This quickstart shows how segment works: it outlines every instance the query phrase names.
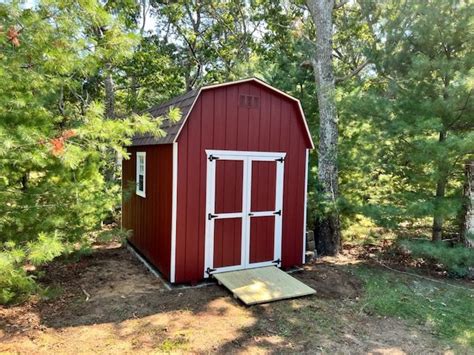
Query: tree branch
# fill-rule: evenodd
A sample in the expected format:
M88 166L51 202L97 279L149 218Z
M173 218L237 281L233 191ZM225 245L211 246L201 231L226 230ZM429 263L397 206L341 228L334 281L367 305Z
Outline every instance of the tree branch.
M333 10L336 10L342 7L350 1L348 0L343 0L337 3L335 1L334 5Z
M449 129L453 127L461 118L465 111L468 106L469 100L473 91L474 90L470 90L467 96L464 104L462 108L458 109L459 113L457 117L447 126L447 129Z
M339 77L335 78L336 83L340 83L349 79L356 75L364 69L369 63L369 61L365 61L357 67L350 73L346 75L343 77Z

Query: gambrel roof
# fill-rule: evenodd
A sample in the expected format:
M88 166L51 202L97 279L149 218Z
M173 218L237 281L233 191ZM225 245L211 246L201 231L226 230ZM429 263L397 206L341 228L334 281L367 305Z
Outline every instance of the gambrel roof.
M308 139L311 144L311 148L314 149L314 144L299 100L273 87L260 79L254 78L249 78L241 80L206 86L188 92L163 103L155 106L146 111L154 117L166 116L171 108L179 108L181 112L181 120L172 123L169 119L165 119L161 127L167 134L162 137L156 137L147 134L135 136L132 141L132 146L154 145L161 144L170 144L175 142L182 128L185 124L194 106L202 91L224 86L233 85L248 82L255 82L296 102L300 112Z

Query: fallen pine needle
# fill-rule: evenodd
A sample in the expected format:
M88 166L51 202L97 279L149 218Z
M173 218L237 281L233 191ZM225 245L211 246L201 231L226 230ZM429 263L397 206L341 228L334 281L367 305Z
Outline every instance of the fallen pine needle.
M86 301L85 299L86 303L90 298L90 294L81 286L81 289L82 291L85 295L86 297Z

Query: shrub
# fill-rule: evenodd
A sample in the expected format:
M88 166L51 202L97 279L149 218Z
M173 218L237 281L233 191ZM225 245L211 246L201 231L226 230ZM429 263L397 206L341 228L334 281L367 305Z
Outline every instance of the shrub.
M467 276L469 272L469 268L474 268L474 250L465 247L461 245L451 246L443 242L434 243L427 240L410 240L406 239L399 242L404 247L410 251L412 257L417 258L424 259L431 262L442 264L445 269L451 274L459 277L463 277Z
M16 301L20 301L26 296L39 288L35 284L33 275L29 275L23 267L26 262L36 266L50 261L59 255L64 252L64 245L57 233L49 235L41 233L35 241L31 241L24 245L10 241L3 243L3 247L0 253L0 304L7 304Z
M15 255L16 251L2 251L0 254L0 304L5 304L10 303L15 300L20 300L26 295L34 291L36 286L32 277L27 275L26 271L22 268L18 266Z
M98 79L103 76L104 68L117 66L131 56L135 44L134 35L127 29L122 17L111 14L104 3L96 0L84 2L52 0L35 2L35 7L24 6L18 1L0 2L0 16L2 20L0 32L0 285L0 303L11 303L35 288L34 279L24 269L25 264L41 265L62 254L67 254L84 245L80 252L86 252L90 233L100 228L101 222L116 209L120 199L120 185L117 179L117 152L126 159L128 155L124 147L129 145L134 134L161 135L160 119L156 120L147 115L128 114L126 109L120 113L121 119L110 120L104 114L103 97ZM98 39L96 33L98 28L107 28L107 34Z

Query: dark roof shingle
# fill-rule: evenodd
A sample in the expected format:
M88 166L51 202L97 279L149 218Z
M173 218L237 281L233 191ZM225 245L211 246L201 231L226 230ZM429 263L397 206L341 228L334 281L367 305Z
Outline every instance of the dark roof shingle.
M199 88L195 90L192 90L185 93L159 105L157 105L145 111L145 112L150 113L153 117L166 116L171 108L179 108L181 112L181 117L179 121L175 122L171 122L169 119L165 118L161 126L161 127L166 133L166 135L162 137L155 137L149 134L135 136L132 140L132 146L152 145L173 143L175 137L179 131L186 117L189 113L196 98L199 92Z

